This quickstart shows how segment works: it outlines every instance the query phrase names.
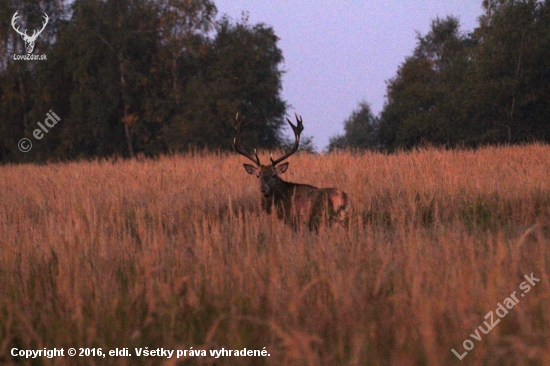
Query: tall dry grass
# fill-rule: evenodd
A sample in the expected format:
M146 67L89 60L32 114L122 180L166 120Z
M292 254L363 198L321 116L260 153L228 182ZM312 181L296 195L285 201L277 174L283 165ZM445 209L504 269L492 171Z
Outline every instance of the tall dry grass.
M293 156L286 180L340 188L351 195L353 210L349 229L336 228L315 234L306 230L295 232L279 220L260 211L257 183L242 169L242 156L218 154L192 154L149 160L84 162L38 166L24 165L0 167L0 363L68 364L176 364L177 360L147 357L68 357L28 361L10 356L11 349L101 347L104 351L127 346L132 354L135 347L206 350L267 348L271 357L193 357L182 364L213 365L550 365L550 219L550 146L531 145L522 147L483 148L476 151L447 151L431 149L393 155L344 153L325 156ZM484 316L518 288L525 274L533 273L540 281L493 329L478 342L469 336L485 321ZM460 362L451 349L463 354L465 339L473 340L474 347Z

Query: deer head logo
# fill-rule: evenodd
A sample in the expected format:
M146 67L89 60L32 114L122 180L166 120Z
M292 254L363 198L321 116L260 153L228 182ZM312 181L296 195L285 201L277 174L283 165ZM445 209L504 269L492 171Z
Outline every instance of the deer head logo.
M12 26L15 31L20 34L25 43L26 52L29 54L33 52L34 47L36 39L43 31L47 24L49 19L47 14L45 13L44 17L45 21L43 23L42 29L39 31L35 29L32 36L27 35L27 31L23 32L19 31L19 25L16 29L16 21L18 17L18 11L12 16Z

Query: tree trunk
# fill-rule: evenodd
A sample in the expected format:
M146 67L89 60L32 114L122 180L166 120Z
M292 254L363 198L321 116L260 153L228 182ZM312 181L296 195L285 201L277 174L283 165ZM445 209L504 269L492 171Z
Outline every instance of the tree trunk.
M123 121L128 151L130 157L134 157L130 127L129 125L130 121L128 117L128 112L129 106L127 100L127 89L125 79L125 72L122 52L120 51L118 55L119 61L120 78L122 93L121 92L124 105L123 110Z
M23 109L23 122L24 130L26 133L28 127L27 114L26 99L25 90L22 78L20 74L19 73L18 77L20 93L20 96Z

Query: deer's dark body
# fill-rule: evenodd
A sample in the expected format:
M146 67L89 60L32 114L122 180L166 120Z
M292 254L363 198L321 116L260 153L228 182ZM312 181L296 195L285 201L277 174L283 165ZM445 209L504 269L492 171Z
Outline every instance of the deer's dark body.
M287 182L278 176L287 170L289 162L277 165L298 150L300 134L303 129L302 120L297 117L297 127L288 121L294 132L296 139L293 149L282 157L276 160L271 159L271 164L262 166L256 153L254 157L238 146L238 141L235 137L234 146L236 151L253 161L256 165L244 164L244 168L248 173L257 177L260 190L263 196L262 201L262 208L271 215L274 206L278 217L296 229L300 224L306 224L310 230L318 230L321 223L328 222L329 225L336 222L346 227L348 222L347 216L350 206L349 200L346 193L336 188L318 188L311 185ZM237 116L237 137L239 136L241 124Z
M262 201L262 208L270 215L274 206L278 217L293 227L296 227L302 223L307 225L310 230L318 230L320 223L328 221L330 225L335 222L340 223L347 228L347 213L349 209L349 203L347 194L336 188L318 188L310 185L287 182L279 178L280 182L276 186L272 194L263 196Z

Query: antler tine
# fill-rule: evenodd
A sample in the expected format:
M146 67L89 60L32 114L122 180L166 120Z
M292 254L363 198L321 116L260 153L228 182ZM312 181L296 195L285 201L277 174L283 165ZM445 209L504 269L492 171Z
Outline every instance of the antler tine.
M44 19L46 20L43 23L42 29L39 31L35 29L33 32L33 35L29 38L37 38L43 31L48 23L49 19L48 15L45 13Z
M304 128L302 122L302 118L300 117L295 113L295 117L296 119L297 125L295 125L287 118L286 118L292 129L294 133L295 137L295 142L293 148L279 159L275 160L274 161L272 157L270 157L272 165L274 166L278 164L286 159L296 152L298 149L300 141L300 135Z
M16 11L12 18L12 26L15 31L19 34L23 36L24 34L26 37L26 30L25 33L19 31L20 26L17 26L17 29L16 26L16 22L19 17L18 15L18 11Z
M17 26L17 29L16 26L16 22L19 17L18 12L19 11L16 11L12 18L12 26L15 31L22 36L24 36L32 40L37 38L42 32L45 28L48 23L49 19L48 15L45 12L43 25L41 30L34 30L32 36L29 37L26 29L24 33L20 31L19 30L20 26Z
M45 15L43 16L44 20L42 29L38 32L38 34L42 33L42 32L45 28L48 23L49 19L48 15L45 13L44 13Z
M240 154L246 157L256 164L258 167L262 165L261 164L255 148L254 150L254 157L239 146L240 145L240 141L238 139L240 136L242 126L242 122L244 119L244 117L239 120L239 114L237 113L235 118L236 120L236 124L235 128L237 132L237 136L234 138L233 145L235 150Z

